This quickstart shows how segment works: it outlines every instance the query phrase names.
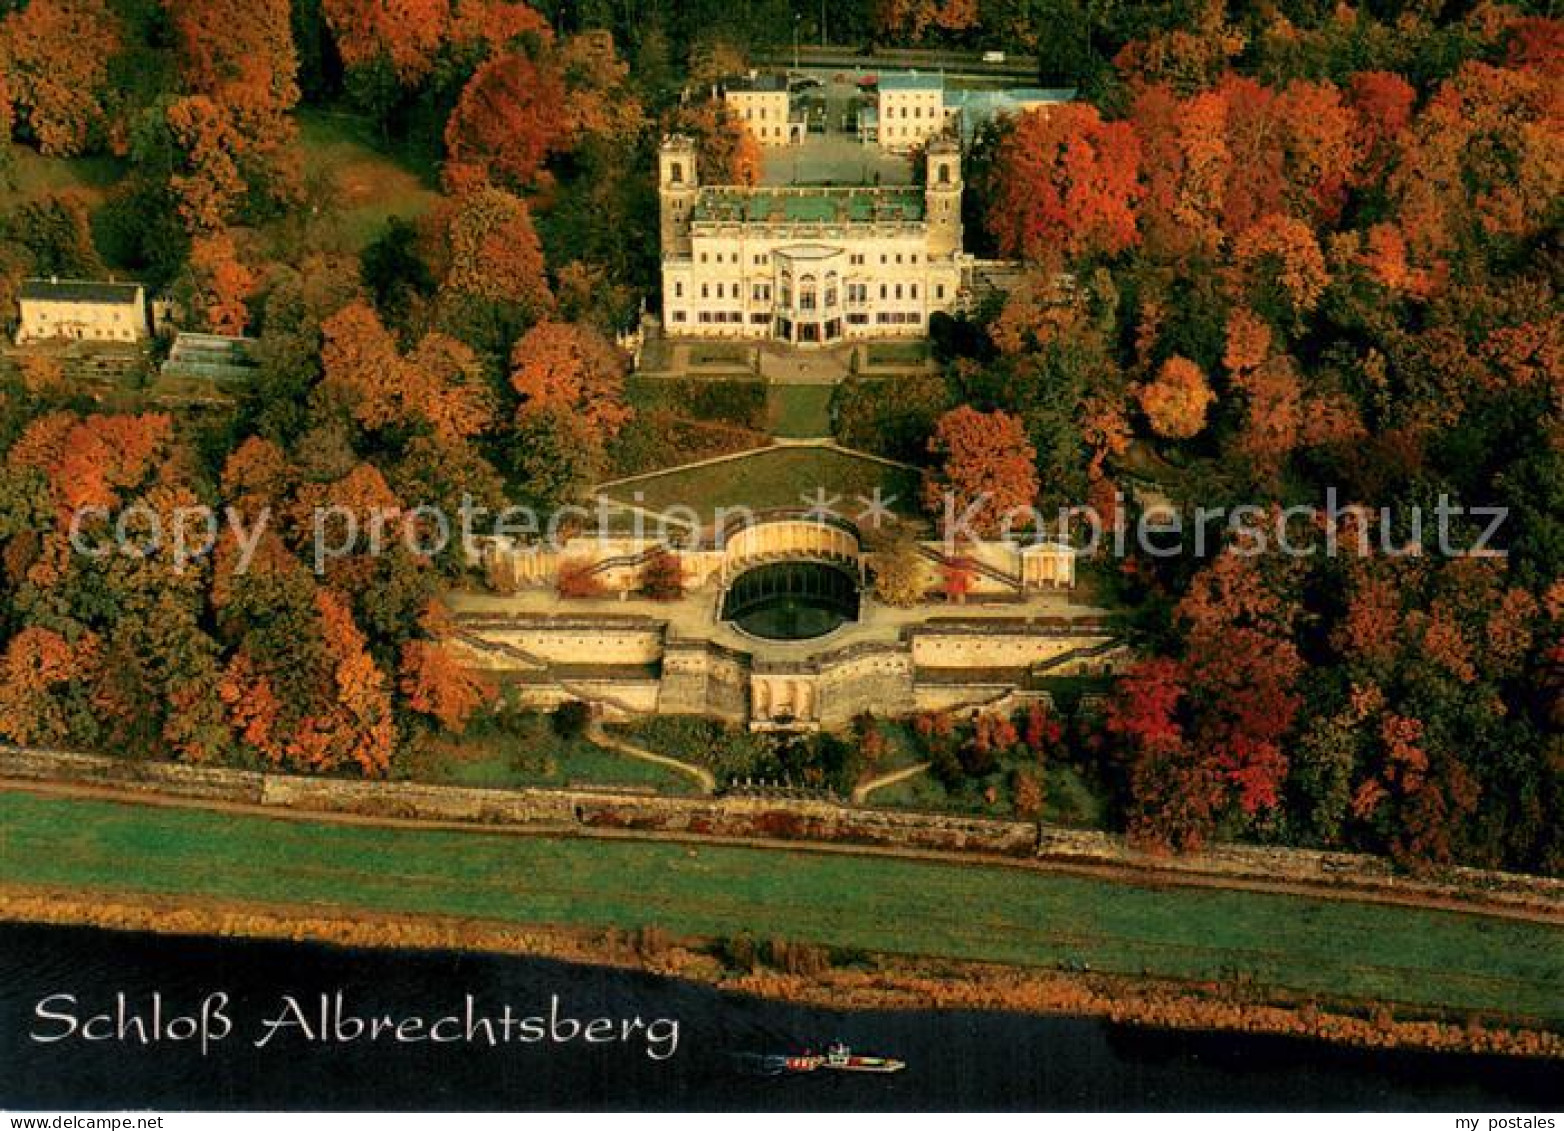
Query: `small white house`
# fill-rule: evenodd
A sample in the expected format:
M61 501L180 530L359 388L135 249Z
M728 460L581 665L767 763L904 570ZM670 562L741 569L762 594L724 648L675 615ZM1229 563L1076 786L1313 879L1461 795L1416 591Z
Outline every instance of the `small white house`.
M20 321L16 336L17 344L55 340L134 343L147 338L149 330L146 299L143 285L134 282L94 281L33 278L24 280L19 297Z

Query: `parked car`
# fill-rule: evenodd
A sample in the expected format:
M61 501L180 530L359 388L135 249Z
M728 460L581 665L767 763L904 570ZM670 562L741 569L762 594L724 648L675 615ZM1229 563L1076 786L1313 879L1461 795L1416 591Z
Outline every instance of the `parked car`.
M983 52L982 59L983 63L1004 63L1006 59L1006 53L1002 51L994 51L992 50Z

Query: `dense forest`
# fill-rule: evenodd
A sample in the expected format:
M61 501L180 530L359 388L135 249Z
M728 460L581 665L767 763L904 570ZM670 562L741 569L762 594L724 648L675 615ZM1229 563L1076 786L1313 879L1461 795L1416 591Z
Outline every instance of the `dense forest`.
M1077 720L1071 740L1115 781L1118 820L1144 843L1191 848L1217 835L1387 851L1410 867L1438 861L1564 873L1564 319L1558 299L1564 167L1564 24L1525 4L1114 3L1110 0L889 0L796 7L776 0L583 0L567 5L461 0L36 0L10 4L0 27L0 174L10 181L45 161L112 168L109 187L91 196L69 188L13 196L0 221L0 307L11 311L23 276L129 273L171 293L199 328L258 336L262 367L233 413L187 416L86 398L47 358L24 359L0 391L0 738L194 760L387 775L427 734L460 726L492 692L438 647L447 622L438 594L470 568L458 552L345 555L314 571L309 551L316 508L560 502L604 470L620 446L656 442L625 402L625 363L611 341L656 288L655 141L673 127L696 135L710 177L742 179L757 158L753 138L700 92L763 48L805 43L994 49L1038 59L1037 81L1078 87L1081 101L985 131L970 154L969 244L1028 264L1027 283L980 316L936 328L943 375L892 389L852 381L838 393L835 425L844 443L958 472L945 457L963 430L1018 465L1023 498L1127 508L1147 477L1180 509L1320 505L1332 490L1345 513L1293 531L1305 555L1139 554L1093 567L1147 656L1120 680L1100 721ZM432 208L381 224L359 248L330 237L333 190L311 173L301 125L342 116L439 187ZM165 516L196 502L278 517L252 541L227 528L210 556L84 554L71 547L72 517L90 506ZM1408 516L1434 514L1440 498L1508 509L1491 557L1442 554ZM1464 519L1455 541L1468 546L1485 523ZM1325 554L1327 538L1367 552Z

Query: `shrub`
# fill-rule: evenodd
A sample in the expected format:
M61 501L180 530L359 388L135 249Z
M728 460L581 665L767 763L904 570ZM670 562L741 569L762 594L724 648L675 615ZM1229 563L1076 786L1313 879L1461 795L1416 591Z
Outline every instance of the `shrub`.
M642 594L655 601L671 601L680 599L684 593L683 570L678 556L666 550L660 550L651 557L642 568L640 579Z
M602 596L606 590L600 577L592 572L592 567L589 563L579 562L565 562L560 565L557 581L557 590L560 597L567 599L582 599Z
M1019 768L1012 772L1011 790L1015 815L1020 818L1029 820L1034 819L1041 815L1045 799L1044 789L1037 775L1029 769Z
M554 732L562 738L571 739L579 737L584 733L591 716L591 708L587 703L577 700L572 700L560 704L554 711L552 719Z

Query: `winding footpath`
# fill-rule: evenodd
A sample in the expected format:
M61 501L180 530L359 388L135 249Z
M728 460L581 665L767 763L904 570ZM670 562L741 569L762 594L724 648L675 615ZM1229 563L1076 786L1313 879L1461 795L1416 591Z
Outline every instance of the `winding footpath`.
M717 784L714 775L703 767L664 755L634 744L608 733L598 718L594 717L588 722L585 733L593 743L631 758L670 769L695 781L702 793L709 795L716 793Z
M854 787L850 796L852 804L861 805L874 793L924 773L930 768L931 762L924 761L893 770L861 782Z

